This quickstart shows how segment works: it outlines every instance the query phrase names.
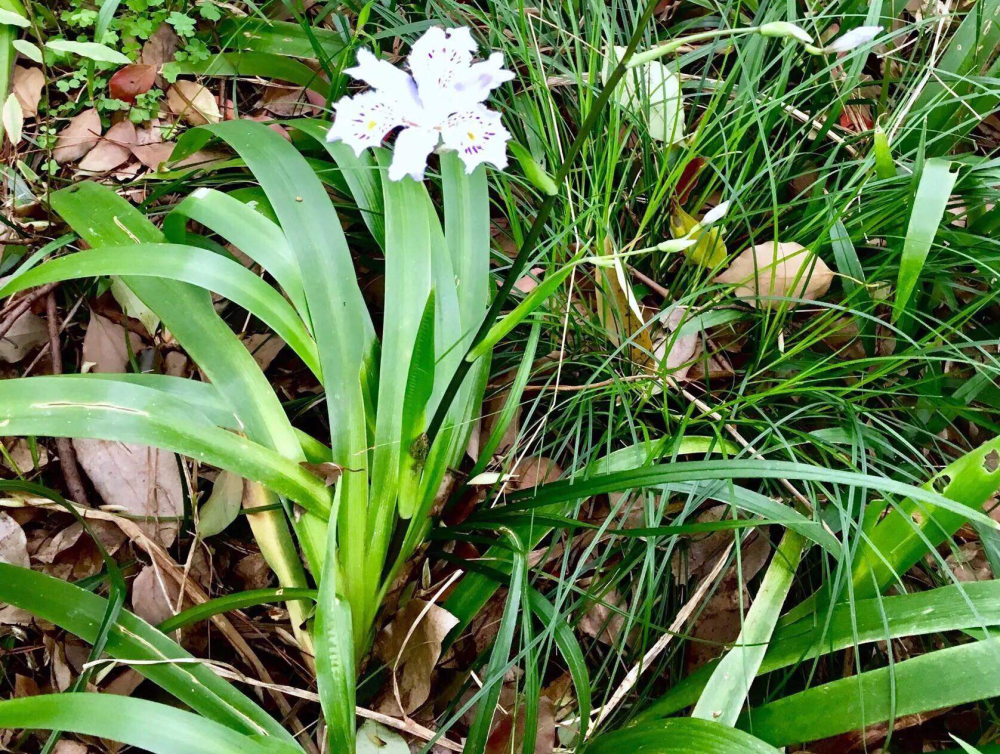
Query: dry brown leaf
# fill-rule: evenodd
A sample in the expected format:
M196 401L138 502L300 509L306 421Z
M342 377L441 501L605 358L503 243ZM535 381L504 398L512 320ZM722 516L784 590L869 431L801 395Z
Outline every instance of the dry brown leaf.
M53 750L53 754L88 754L89 750L84 744L78 742L61 739L56 745Z
M6 512L0 511L0 561L12 565L28 568L30 564L26 536L20 525Z
M442 642L458 621L451 613L436 605L417 599L411 599L379 634L375 642L375 652L390 668L398 685L399 697L404 709L400 712L394 693L389 693L381 706L381 711L391 715L409 714L421 706L429 697L431 685L431 675L441 655Z
M975 541L961 545L958 549L946 558L946 564L956 579L961 582L986 581L992 579L992 570L987 556L980 541Z
M622 613L628 613L628 606L626 600L614 589L597 596L598 598L588 609L579 622L578 627L581 632L603 643L613 646L617 641L621 634L625 624L625 617Z
M659 366L665 370L667 375L678 382L684 381L702 349L701 334L696 332L677 334L677 332L690 317L687 308L682 306L674 306L666 315L661 317L666 333L656 344L653 350Z
M82 352L84 363L91 365L90 371L104 373L124 373L129 362L129 347L134 355L142 348L143 343L139 336L120 325L92 311L85 333Z
M510 472L512 477L509 487L517 489L529 489L558 480L562 475L563 469L550 458L539 456L521 459Z
M16 363L21 361L31 350L48 341L48 335L47 326L44 320L29 311L27 311L18 318L7 332L0 340L0 360L9 363Z
M191 125L197 126L220 122L222 118L215 95L204 86L196 82L188 80L179 80L168 89L166 99L171 112L177 115Z
M58 164L62 164L79 160L91 151L98 142L102 132L100 116L95 108L90 108L71 118L67 125L59 132L53 152L53 158Z
M161 66L168 62L172 62L180 45L180 39L169 24L163 22L144 44L140 56L140 62L145 65L151 65L157 72L156 82L159 87L164 88L166 83L159 73Z
M40 695L41 691L36 681L29 677L19 674L15 675L14 698L21 698Z
M137 136L135 126L131 121L125 120L111 126L105 135L88 153L80 162L78 167L81 171L94 174L105 173L111 171L127 162L132 155L132 148L135 144Z
M794 242L783 243L765 242L746 250L737 257L729 268L716 278L716 282L736 285L735 293L737 297L748 299L752 306L765 308L796 307L798 303L774 299L783 297L810 300L816 300L825 294L833 281L834 274L821 258Z
M40 68L28 68L15 65L12 82L12 90L21 107L24 118L34 117L37 113L40 100L45 81L44 74Z
M31 445L25 439L18 439L8 450L7 454L3 461L4 466L20 474L27 474L43 467L48 464L48 452L44 445L35 444L34 453Z
M279 353L286 345L282 339L275 335L268 333L261 333L243 337L243 341L261 370L265 371Z
M261 553L253 553L240 559L233 571L246 590L265 588L271 583L272 572L264 557Z
M524 747L526 709L523 699L516 703L513 710L506 709L498 715L486 744L484 754L520 754ZM549 697L541 696L538 700L534 754L549 754L555 749L556 737L554 706Z
M146 446L89 439L74 439L73 444L80 464L107 505L118 506L130 514L150 519L140 526L146 534L167 548L175 541L179 525L178 520L156 521L159 517L180 518L183 514L183 489L181 476L174 453Z
M72 683L72 671L67 660L63 645L55 641L50 635L46 634L42 639L49 659L51 684L54 689L60 692L66 691Z
M132 153L143 165L152 170L158 170L161 163L166 162L170 157L176 145L171 142L162 142L139 145L132 147Z
M176 614L175 608L180 592L176 582L164 574L158 574L156 569L152 566L145 566L132 582L131 602L134 613L148 622L155 626Z
M746 585L763 567L773 550L764 531L757 531L750 535L741 552L742 580L737 579L735 567L730 567L723 577L722 581L712 597L700 612L698 619L690 630L690 635L698 640L689 642L685 668L690 672L718 656L733 642L738 638L742 624L741 613L749 609L751 602ZM717 532L727 537L731 543L733 532Z

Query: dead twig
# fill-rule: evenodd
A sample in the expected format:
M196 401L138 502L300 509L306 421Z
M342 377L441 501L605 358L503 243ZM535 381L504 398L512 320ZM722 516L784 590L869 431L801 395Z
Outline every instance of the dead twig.
M55 439L62 473L70 499L81 505L88 505L86 493L79 470L74 448L69 438L61 437ZM51 356L52 372L55 376L63 373L60 342L60 327L54 291L49 291L46 300L46 308L47 326Z
M44 285L19 299L3 309L4 319L0 324L0 338L6 335L8 331L12 328L14 324L31 306L34 302L51 292L59 284L54 282Z

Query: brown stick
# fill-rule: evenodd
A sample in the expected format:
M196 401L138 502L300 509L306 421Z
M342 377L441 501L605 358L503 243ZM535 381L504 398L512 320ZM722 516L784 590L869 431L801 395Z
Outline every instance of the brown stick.
M31 306L35 301L49 293L56 287L57 283L49 283L33 291L20 299L6 309L4 321L0 325L0 337L5 336L8 331L12 328L14 324Z
M60 465L70 499L81 505L88 505L75 453L71 440L67 438L56 438L56 445L60 461ZM46 306L47 323L53 375L59 375L63 373L59 333L60 327L56 305L55 293L50 290L47 295Z

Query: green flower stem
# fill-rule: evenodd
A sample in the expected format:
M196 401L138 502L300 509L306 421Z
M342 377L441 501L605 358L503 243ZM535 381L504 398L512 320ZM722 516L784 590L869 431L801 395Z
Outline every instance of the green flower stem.
M555 186L561 186L613 93L618 83L626 73L628 63L638 46L647 25L654 14L659 0L649 0L621 58L603 87L567 152L566 157L554 179ZM536 218L508 272L501 289L493 301L468 349L467 354L477 347L490 330L503 308L505 303L534 250L559 196L557 192L547 196L539 208ZM433 443L441 427L453 401L473 362L463 358L448 385L427 430L428 443Z

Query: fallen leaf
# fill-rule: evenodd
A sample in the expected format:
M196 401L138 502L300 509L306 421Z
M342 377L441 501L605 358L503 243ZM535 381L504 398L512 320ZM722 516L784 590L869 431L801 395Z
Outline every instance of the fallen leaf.
M175 581L165 574L157 573L157 569L152 566L145 566L135 578L131 586L131 602L134 613L147 622L154 626L175 615L179 589Z
M792 242L783 243L765 242L746 250L738 256L727 270L716 278L716 282L736 285L735 296L747 299L755 307L778 308L784 305L794 308L800 302L787 302L774 299L783 297L810 300L816 300L826 293L833 281L833 273L823 260L799 244Z
M355 754L410 754L409 746L399 733L391 730L371 719L364 722L357 732Z
M66 658L64 647L47 634L42 639L49 659L51 686L60 693L67 690L72 682L72 671Z
M578 629L586 635L610 646L614 646L622 632L625 624L625 615L628 611L627 601L616 591L612 589L602 594L597 595L578 624Z
M28 68L15 65L11 87L21 107L24 118L30 118L37 115L40 100L45 81L44 74L40 68Z
M92 311L85 333L82 352L84 362L91 365L91 371L102 373L124 373L129 362L129 348L135 355L143 346L141 338L124 327Z
M180 44L180 39L169 24L163 22L144 44L140 56L140 63L152 66L157 72L157 84L163 88L165 82L159 72L163 64L173 61Z
M36 681L29 677L19 674L15 675L14 694L14 698L21 698L40 695L41 691Z
M543 456L533 456L520 460L511 471L512 480L509 484L512 488L524 490L534 488L538 486L556 481L561 477L563 472L562 468L551 459Z
M27 568L30 567L30 560L27 548L27 540L24 532L19 524L7 513L0 511L0 561L8 564Z
M234 575L239 579L246 590L265 588L270 584L273 574L262 553L253 553L240 559L234 569Z
M28 440L18 439L8 451L3 461L4 466L20 474L27 474L43 467L48 463L48 452L44 446L36 444L34 454ZM14 466L10 466L12 461Z
M300 466L323 481L327 487L331 487L336 484L345 470L344 467L332 462L315 463L301 462Z
M48 341L48 335L47 326L44 320L28 310L18 318L7 332L0 340L0 360L9 363L19 363L31 350Z
M458 621L452 614L437 605L417 599L411 599L379 634L375 642L375 652L388 666L398 684L399 696L404 709L399 711L394 693L389 693L381 706L384 713L396 715L412 713L428 699L431 686L431 675L441 655L442 642Z
M506 709L498 715L486 744L484 754L520 754L524 748L526 716L526 706L523 699L519 699L511 710ZM544 695L538 698L534 754L549 754L554 750L556 741L556 731L553 701Z
M187 80L179 80L168 89L166 99L171 112L177 115L193 126L197 126L220 122L222 118L215 95L204 86L196 82Z
M242 477L227 471L220 471L213 486L211 494L199 510L199 515L197 525L197 531L200 537L204 538L213 536L222 532L236 519L242 507L244 486Z
M89 750L84 744L78 742L61 739L56 745L53 750L53 754L88 754Z
M980 541L965 543L945 559L952 576L960 582L987 581L992 578L992 570L987 556Z
M150 520L140 525L146 534L166 547L173 543L179 528L179 520L157 521L160 516L178 520L183 514L183 484L175 456L171 452L146 446L90 439L73 439L73 445L81 466L106 504L118 507L126 512Z
M121 67L110 79L108 84L111 97L132 104L139 95L148 92L154 85L156 81L157 70L153 65L145 64L133 64Z
M660 368L675 381L684 381L702 349L701 336L699 331L683 332L683 326L690 318L686 307L674 306L661 318L666 334L658 340L653 350Z
M169 142L138 145L132 147L132 154L144 165L148 168L155 171L159 169L160 165L169 159L176 145Z
M300 117L318 114L325 104L325 98L320 98L318 102L315 93L302 87L267 86L258 105L276 117Z
M106 173L124 164L132 155L132 148L136 141L136 130L134 125L129 119L113 125L104 136L88 153L80 162L78 167L81 171L95 174Z
M265 371L278 354L286 345L282 339L275 335L268 333L246 335L242 340L248 349L261 370Z
M53 159L59 164L76 161L82 158L90 152L98 142L102 132L100 116L95 108L90 108L71 118L67 125L59 131L53 153Z

